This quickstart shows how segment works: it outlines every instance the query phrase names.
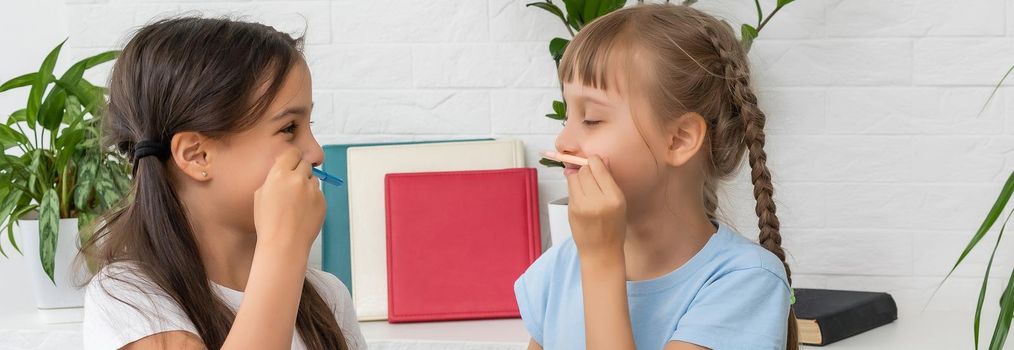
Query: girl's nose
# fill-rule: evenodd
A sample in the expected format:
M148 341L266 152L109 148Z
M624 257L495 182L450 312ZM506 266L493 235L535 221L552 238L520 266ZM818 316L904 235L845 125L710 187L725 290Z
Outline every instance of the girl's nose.
M314 166L318 166L323 163L324 155L323 150L315 138L311 137L307 145L304 149L303 156L304 160L309 161Z
M555 145L557 152L564 154L568 154L572 155L579 154L580 148L576 135L573 134L572 128L565 126L556 139Z

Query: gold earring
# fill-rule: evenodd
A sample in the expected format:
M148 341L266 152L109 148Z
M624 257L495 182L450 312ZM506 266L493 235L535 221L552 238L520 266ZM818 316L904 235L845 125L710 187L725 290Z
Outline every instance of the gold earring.
M208 175L209 174L205 171L202 171L201 173L203 177L207 177Z

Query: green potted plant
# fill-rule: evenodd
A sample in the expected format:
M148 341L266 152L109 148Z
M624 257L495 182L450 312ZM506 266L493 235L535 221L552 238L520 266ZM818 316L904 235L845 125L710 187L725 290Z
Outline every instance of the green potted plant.
M129 188L129 164L119 155L101 147L99 122L105 99L105 89L94 85L82 77L85 71L115 58L118 51L104 52L77 62L59 77L53 73L63 42L46 55L38 71L16 77L0 85L0 93L19 88L29 88L26 107L12 112L4 123L0 123L0 146L5 151L0 159L0 231L11 246L6 250L0 240L0 254L7 257L11 248L28 258L38 308L44 321L57 322L75 319L83 303L83 292L76 287L85 268L73 262L82 240L88 236L87 225L102 212L114 205Z
M547 12L558 18L566 28L571 37L570 39L556 37L549 41L548 50L558 68L560 60L571 39L587 24L600 17L624 7L626 0L560 0L564 8L557 5L551 0L528 3L526 6L538 8ZM755 0L753 5L757 14L757 25L744 23L740 26L741 44L749 51L754 41L776 13L795 0L777 0L775 7L770 13L765 16L759 0ZM549 202L548 207L549 212L551 240L553 244L559 243L569 235L570 231L567 209L568 202L566 197ZM552 101L552 113L546 114L547 118L562 121L566 119L566 104L562 99L562 84L561 87L561 100ZM550 167L563 167L562 163L554 160L542 158L540 164ZM698 0L681 0L681 6L691 6ZM645 0L638 0L635 4L643 4Z
M993 261L1007 225L1014 214L1014 209L1008 210L1006 216L1003 215L1006 207L1014 191L1014 172L1012 170L993 205L980 225L941 284L945 282L972 250L994 226L998 219L1003 218L1001 226L997 234L996 242L992 248L979 293L973 323L973 333L974 349L978 349L980 340L979 335L983 307ZM1000 309L989 344L989 349L1003 349L1014 317L1014 271L1009 278L999 302ZM979 113L981 115L1004 82L1014 69L1013 65L1007 71L993 89Z

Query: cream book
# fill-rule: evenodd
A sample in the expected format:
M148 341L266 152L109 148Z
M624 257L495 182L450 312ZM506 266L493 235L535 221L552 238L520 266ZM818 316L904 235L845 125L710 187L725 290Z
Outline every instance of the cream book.
M525 155L522 143L518 140L504 140L418 144L349 148L347 152L351 259L353 298L359 321L384 320L388 317L386 238L385 176L390 173L507 169L525 167Z

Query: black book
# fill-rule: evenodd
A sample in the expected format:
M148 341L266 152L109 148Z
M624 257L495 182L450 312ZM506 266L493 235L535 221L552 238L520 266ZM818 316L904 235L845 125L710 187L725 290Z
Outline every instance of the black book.
M800 343L811 345L826 345L861 333L892 322L897 319L897 309L896 304L892 297L886 293L832 290L822 289L795 289L796 302L793 306L797 317Z

